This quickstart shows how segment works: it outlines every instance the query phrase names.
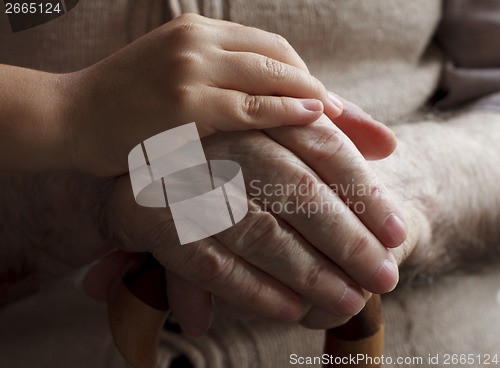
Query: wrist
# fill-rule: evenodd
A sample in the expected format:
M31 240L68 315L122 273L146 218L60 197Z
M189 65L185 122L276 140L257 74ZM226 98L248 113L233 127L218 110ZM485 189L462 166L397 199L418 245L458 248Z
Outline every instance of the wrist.
M71 109L69 108L72 104L70 97L65 86L65 74L51 74L50 79L51 90L49 109L46 115L46 119L50 122L53 130L57 132L57 136L53 143L53 147L50 151L50 160L57 165L56 169L68 170L72 170L76 169L74 162L74 152L73 127L71 123L73 116Z
M56 107L55 110L59 118L58 123L60 127L62 138L61 151L60 152L65 158L66 169L88 173L92 173L89 155L87 148L92 142L86 132L82 127L88 128L89 117L86 116L87 112L93 110L89 103L89 99L86 98L87 92L87 88L82 82L78 72L57 75L55 79L55 103Z
M122 91L114 85L106 84L102 67L95 65L83 70L59 76L59 85L63 101L61 108L62 112L66 146L65 151L68 157L68 162L71 169L101 177L113 177L127 173L128 168L126 162L128 152L117 151L115 146L117 141L121 142L120 136L125 132L127 115L122 112L124 106L112 101L123 100L117 96Z

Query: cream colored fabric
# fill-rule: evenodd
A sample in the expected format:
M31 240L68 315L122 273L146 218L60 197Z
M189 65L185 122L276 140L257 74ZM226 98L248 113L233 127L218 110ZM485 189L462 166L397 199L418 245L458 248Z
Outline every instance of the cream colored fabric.
M57 72L66 72L82 68L98 61L175 15L189 11L230 20L280 33L288 39L306 61L311 71L330 88L359 104L381 121L396 122L401 118L406 120L420 108L436 88L442 63L438 50L429 44L440 16L441 3L437 0L251 0L143 0L125 1L81 0L78 6L67 15L37 28L11 35L6 17L0 17L0 62ZM86 299L76 277L72 277L39 293L0 310L0 367L18 368L35 367L97 367L115 368L127 366L115 349L107 327L105 306ZM384 299L387 327L387 356L426 356L430 352L459 353L500 352L500 307L497 294L500 283L500 272L489 274L451 278L421 289L401 291ZM166 332L162 335L160 367L168 367L169 362L180 354L185 354L199 368L290 367L289 354L318 355L323 351L323 331L308 331L297 325L282 326L258 320L244 322L228 320L218 316L210 333L201 339L190 339Z

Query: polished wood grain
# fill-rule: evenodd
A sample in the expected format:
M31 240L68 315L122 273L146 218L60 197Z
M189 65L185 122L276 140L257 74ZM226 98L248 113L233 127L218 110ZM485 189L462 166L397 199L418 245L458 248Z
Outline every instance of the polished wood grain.
M381 299L379 295L373 295L361 312L344 325L326 331L325 347L324 352L332 356L336 357L340 364L327 364L323 367L353 367L350 358L359 354L362 354L368 358L362 362L365 364L357 364L356 367L367 368L371 368L380 367L380 364L369 364L379 362L383 354L384 344L384 326ZM348 364L341 364L346 361ZM342 360L337 358L344 358Z
M156 366L158 338L168 312L168 303L166 297L166 282L164 269L152 256L148 256L144 263L115 284L111 289L108 296L108 310L109 322L116 346L124 358L133 366L139 368L152 368ZM344 325L333 329L327 330L324 351L334 357L347 357L351 355L364 354L373 358L382 356L384 337L382 307L379 295L374 295L367 303L363 310ZM332 364L324 367L352 367L352 364L342 365ZM378 367L381 365L368 365L364 364L356 367Z

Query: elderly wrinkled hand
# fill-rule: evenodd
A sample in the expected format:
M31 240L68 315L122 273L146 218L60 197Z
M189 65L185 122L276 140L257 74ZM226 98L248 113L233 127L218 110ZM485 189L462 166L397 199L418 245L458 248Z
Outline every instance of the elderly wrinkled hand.
M370 292L383 293L392 290L398 281L397 263L387 248L399 246L406 238L406 229L402 213L385 188L378 180L359 151L340 129L325 116L319 121L309 126L270 129L266 132L223 133L205 139L206 154L211 159L232 159L242 166L249 195L249 212L243 220L230 229L192 244L180 245L169 210L142 208L135 204L128 177L120 179L110 202L108 216L110 227L122 249L133 252L149 250L167 269L167 291L171 310L185 331L196 335L204 332L209 325L212 306L211 293L219 307L242 316L254 315L281 322L298 321L309 327L324 328L342 324L362 309Z

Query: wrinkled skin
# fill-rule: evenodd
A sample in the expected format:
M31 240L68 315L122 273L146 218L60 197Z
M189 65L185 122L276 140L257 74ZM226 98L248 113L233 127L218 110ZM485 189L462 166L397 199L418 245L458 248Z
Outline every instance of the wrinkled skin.
M395 213L402 216L384 186L380 184L362 156L351 141L326 118L308 127L278 128L264 132L231 133L219 134L203 141L209 159L232 159L242 166L248 191L260 194L249 199L249 212L244 220L229 229L210 238L186 245L179 244L171 216L167 209L142 208L134 202L128 177L119 179L112 195L108 211L111 229L122 249L134 252L149 250L167 269L168 291L170 308L185 330L197 335L209 327L211 304L210 293L214 294L217 306L241 316L254 315L282 322L299 320L308 327L325 328L342 324L362 309L371 292L382 293L393 290L398 278L396 261L386 247L397 247L405 238L404 230L397 233L383 221ZM256 199L282 203L288 202L310 204L331 203L336 210L323 213L280 213L272 214L258 205ZM286 184L309 188L305 195L276 193L266 196L257 187L265 184L277 186ZM360 196L350 193L336 193L331 189L333 184L346 187L353 184L366 185L370 190ZM357 215L346 206L348 198L353 203L362 202L367 210ZM195 328L193 318L201 320ZM382 266L390 263L392 269Z

